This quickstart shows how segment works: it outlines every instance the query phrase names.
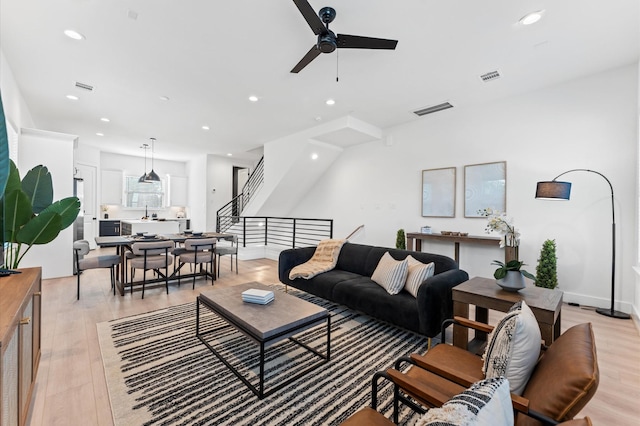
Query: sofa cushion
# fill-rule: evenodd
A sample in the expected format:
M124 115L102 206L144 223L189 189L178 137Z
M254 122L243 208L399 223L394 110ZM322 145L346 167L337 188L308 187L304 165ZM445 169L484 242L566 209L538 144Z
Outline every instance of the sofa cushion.
M384 288L389 294L394 295L399 293L403 288L407 277L408 267L408 260L396 261L389 253L385 253L380 260L376 268L371 277L372 280Z
M489 336L485 352L483 356L484 361L483 370L487 378L505 376L509 380L512 393L521 395L526 385L539 357L541 345L541 333L534 314L524 301L516 303L498 323Z
M377 264L378 258L371 270L367 269L366 260L368 258L373 247L372 246L350 243L346 242L341 249L335 269L343 270L370 277Z
M297 279L291 284L295 286L294 287L309 293L323 298L329 300L333 300L333 293L336 285L341 282L361 278L361 276L351 272L335 269L318 275L311 280Z
M348 280L337 283L333 290L333 301L359 311L404 328L419 333L420 329L418 306L416 299L405 291L395 295L388 294L386 290L367 277L362 277Z
M484 425L488 426L501 425L507 426L514 424L513 410L509 390L509 381L503 377L498 378L486 379L475 383L468 389L462 393L453 397L439 408L432 408L415 423L416 426L451 426Z
M413 256L409 255L406 259L408 263L408 273L404 288L408 292L415 297L417 297L418 290L423 281L434 275L435 264L432 262L425 264L416 260Z

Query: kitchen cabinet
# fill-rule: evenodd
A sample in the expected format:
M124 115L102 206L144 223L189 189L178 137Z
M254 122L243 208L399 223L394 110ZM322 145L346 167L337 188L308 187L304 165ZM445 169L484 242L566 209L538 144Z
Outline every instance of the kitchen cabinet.
M169 191L168 206L175 206L182 207L187 206L188 202L188 178L184 177L174 176L169 176Z
M177 221L171 220L121 220L121 235L133 235L140 232L144 232L152 234L175 234L179 232L179 225Z
M110 205L123 205L123 171L119 170L101 170L101 204Z
M99 229L99 236L120 236L120 220L100 220Z
M40 358L41 348L41 267L20 269L21 273L7 276L0 278L0 333L0 398L3 402L0 406L0 426L20 426L25 425Z

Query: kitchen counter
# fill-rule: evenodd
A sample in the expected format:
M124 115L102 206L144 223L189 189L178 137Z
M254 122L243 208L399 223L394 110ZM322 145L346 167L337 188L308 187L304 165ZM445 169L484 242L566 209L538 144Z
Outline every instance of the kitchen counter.
M141 232L160 234L172 234L179 233L179 223L177 219L159 220L128 219L127 219L121 219L121 235L132 235Z

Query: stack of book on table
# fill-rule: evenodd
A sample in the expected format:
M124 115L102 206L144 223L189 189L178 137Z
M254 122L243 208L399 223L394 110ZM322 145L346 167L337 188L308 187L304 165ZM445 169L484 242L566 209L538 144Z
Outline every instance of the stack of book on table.
M264 290L256 289L250 289L242 292L242 298L244 302L260 304L267 304L274 300L274 295L273 291Z

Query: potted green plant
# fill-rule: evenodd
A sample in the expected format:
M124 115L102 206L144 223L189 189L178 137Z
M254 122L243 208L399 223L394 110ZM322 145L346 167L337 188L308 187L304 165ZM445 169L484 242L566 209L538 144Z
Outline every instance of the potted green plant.
M39 165L30 170L21 181L16 164L11 161L7 183L2 197L3 209L0 218L4 224L4 242L8 244L5 254L5 267L16 269L25 255L33 245L47 244L55 239L61 231L71 225L78 215L80 208L80 200L76 197L68 197L53 203L53 187L51 175L45 166Z
M556 247L555 240L547 239L543 243L540 253L540 255L536 269L536 276L535 285L541 287L552 289L554 289L558 286L557 271L557 266Z
M536 277L527 271L520 268L526 264L524 262L517 260L511 260L506 263L496 260L495 260L490 264L499 266L494 273L494 276L498 285L508 291L518 291L525 287L523 276L535 281Z
M404 229L399 229L397 232L396 244L396 248L399 249L406 249L406 242L405 233Z

